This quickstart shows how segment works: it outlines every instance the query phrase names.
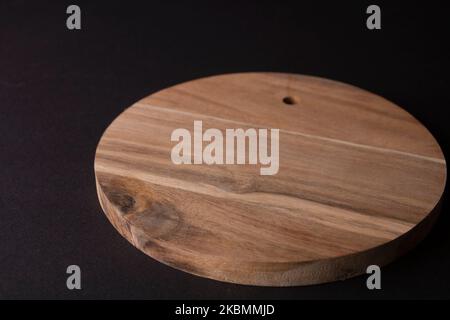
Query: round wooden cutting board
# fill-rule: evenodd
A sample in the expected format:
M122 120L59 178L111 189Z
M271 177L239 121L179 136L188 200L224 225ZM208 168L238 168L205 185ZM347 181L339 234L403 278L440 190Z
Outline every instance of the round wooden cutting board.
M243 73L209 77L177 85L155 93L134 104L115 119L102 136L96 152L95 171L98 194L103 210L116 229L135 246L150 256L170 266L201 276L234 283L270 286L308 285L348 278L365 272L369 265L385 265L417 244L429 230L436 217L446 178L446 164L439 145L425 127L404 110L383 98L353 86L317 77L276 73ZM240 140L244 144L239 147L239 131L249 135Z

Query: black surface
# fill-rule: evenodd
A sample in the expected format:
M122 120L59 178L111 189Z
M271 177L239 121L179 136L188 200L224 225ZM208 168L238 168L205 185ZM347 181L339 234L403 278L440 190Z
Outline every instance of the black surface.
M82 31L68 31L65 26L67 1L42 2L18 1L0 3L0 283L0 298L295 298L450 298L450 251L448 201L444 202L443 211L433 231L415 250L382 270L382 291L366 290L365 275L345 281L310 287L268 288L234 285L208 280L175 270L153 260L133 247L115 231L102 212L97 200L93 171L94 152L98 141L108 124L126 107L145 96L170 85L213 74L249 71L277 71L318 75L357 85L398 103L426 125L440 143L448 160L450 132L445 110L450 107L448 53L444 48L449 37L447 13L441 3L426 1L419 6L412 2L382 4L382 30L370 31L365 27L367 2L296 2L295 6L289 3L253 2L184 2L180 5L155 2L74 2L82 8ZM76 264L82 268L82 291L69 291L66 287L66 266Z

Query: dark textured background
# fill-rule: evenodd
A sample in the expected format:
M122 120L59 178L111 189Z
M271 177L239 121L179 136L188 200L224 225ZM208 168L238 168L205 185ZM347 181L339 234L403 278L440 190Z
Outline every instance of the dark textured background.
M381 95L402 106L425 124L441 144L448 160L450 132L445 111L450 107L448 52L443 48L449 37L448 14L440 3L428 1L419 6L411 2L382 4L382 31L368 31L365 26L367 1L326 2L318 1L289 3L255 2L184 2L180 4L153 2L74 1L82 8L82 31L68 31L65 26L67 1L40 2L22 1L1 1L0 9L0 298L326 298L450 298L450 225L448 200L444 202L443 212L431 234L412 252L382 270L382 291L368 291L365 286L365 276L318 286L286 288L265 288L227 284L201 278L170 268L151 259L133 247L115 231L102 212L97 200L93 171L94 152L99 138L107 126L123 109L142 97L168 86L199 77L223 73L250 71L273 71L312 74L351 83ZM82 269L82 291L66 290L66 266L77 263Z

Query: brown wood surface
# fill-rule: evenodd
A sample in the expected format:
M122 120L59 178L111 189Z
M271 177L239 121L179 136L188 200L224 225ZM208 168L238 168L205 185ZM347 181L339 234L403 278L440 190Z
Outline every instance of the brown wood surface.
M350 85L316 77L274 73L245 73L209 77L177 85L148 96L124 111L106 130L98 145L95 161L97 189L102 208L111 222L125 238L148 255L168 265L201 276L236 283L275 286L305 285L343 279L365 272L367 266L372 264L385 265L411 248L425 236L435 218L446 180L446 164L439 146L430 133L407 112L385 99ZM176 143L170 140L172 131L177 128L193 129L193 120L202 120L204 129L211 128L280 128L279 172L275 175L260 175L258 165L174 165L169 154ZM282 102L288 96L293 104Z

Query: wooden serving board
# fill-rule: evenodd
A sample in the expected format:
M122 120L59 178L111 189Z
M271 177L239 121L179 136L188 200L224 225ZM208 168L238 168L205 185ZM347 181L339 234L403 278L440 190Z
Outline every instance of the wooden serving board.
M150 256L170 266L201 276L234 283L270 286L308 285L348 278L365 272L369 265L385 265L417 244L429 230L436 216L446 180L446 164L439 145L425 127L404 110L383 98L353 86L317 77L276 73L243 73L209 77L177 85L155 93L134 104L115 119L102 136L96 152L95 171L98 194L103 210L116 229L135 246ZM228 164L174 164L171 155L177 142L170 140L175 129L184 128L193 133L195 121L202 121L203 132L210 128L217 129L225 135L226 129L279 129L279 168L277 174L261 175L262 163ZM190 157L199 150L193 142ZM204 148L209 142L203 141L200 148Z

